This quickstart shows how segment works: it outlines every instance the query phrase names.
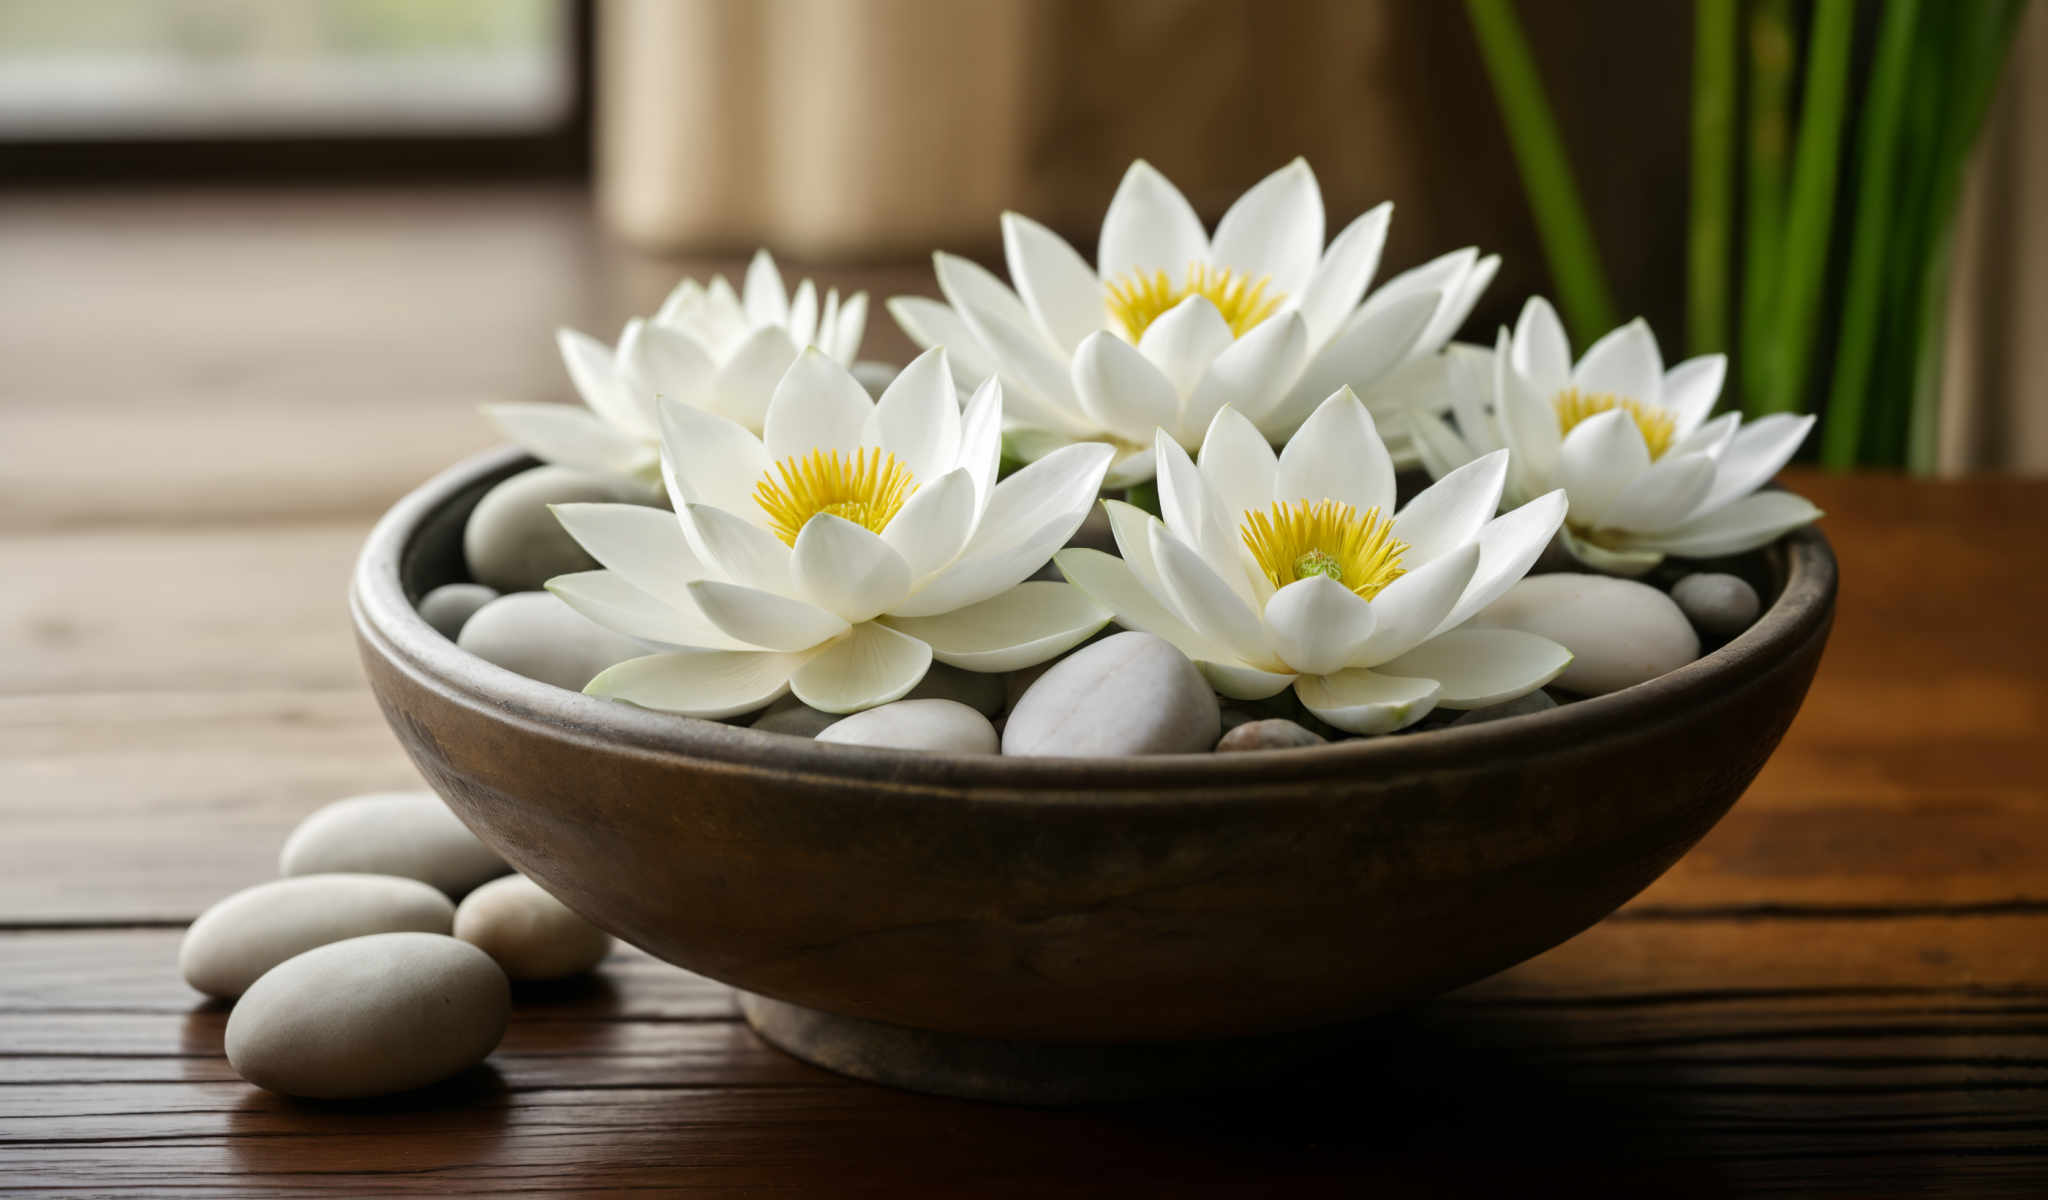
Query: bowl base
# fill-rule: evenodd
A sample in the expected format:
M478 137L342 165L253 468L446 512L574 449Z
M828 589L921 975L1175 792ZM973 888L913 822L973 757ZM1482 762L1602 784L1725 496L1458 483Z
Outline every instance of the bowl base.
M921 1093L1021 1105L1060 1106L1118 1102L1246 1086L1284 1077L1364 1038L1366 1024L1253 1037L1173 1043L1075 1044L985 1038L904 1027L802 1007L740 991L740 1005L747 1022L765 1041L807 1063L864 1081Z

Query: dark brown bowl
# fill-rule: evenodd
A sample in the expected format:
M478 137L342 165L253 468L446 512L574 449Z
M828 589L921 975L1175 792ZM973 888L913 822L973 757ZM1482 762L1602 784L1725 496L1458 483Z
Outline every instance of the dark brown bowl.
M427 780L486 841L582 914L651 954L783 1004L750 999L750 1013L776 1040L842 1069L943 1090L1006 1095L1004 1088L933 1083L831 1046L923 1031L1033 1044L1168 1042L1278 1034L1350 1022L1479 979L1566 940L1635 895L1696 842L1745 790L1790 723L1813 676L1831 624L1837 568L1824 536L1809 529L1754 557L1770 605L1752 629L1696 662L1647 684L1530 716L1297 750L1121 759L1023 759L937 755L832 745L637 709L530 681L459 650L415 614L417 596L461 575L460 526L482 491L529 461L506 451L461 463L398 502L367 540L350 595L363 661L382 709Z

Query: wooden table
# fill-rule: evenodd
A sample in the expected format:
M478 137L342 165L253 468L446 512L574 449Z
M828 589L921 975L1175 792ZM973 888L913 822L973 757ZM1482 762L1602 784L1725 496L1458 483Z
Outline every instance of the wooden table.
M270 876L283 833L325 800L415 781L362 686L346 624L342 585L357 543L380 508L428 472L490 441L476 403L566 394L548 331L564 321L607 334L693 264L644 262L602 242L574 191L18 196L0 206L0 1034L0 1191L339 1193L606 1191L681 1185L717 1192L1013 1195L1275 1191L1905 1192L2048 1194L2048 573L2048 482L1795 478L1827 510L1844 577L1837 634L1803 714L1760 780L1707 841L1632 905L1562 948L1387 1024L1385 1039L1288 1091L1100 1111L1030 1111L912 1096L856 1084L791 1061L751 1037L722 986L623 951L593 981L522 993L517 1021L488 1068L424 1094L362 1105L296 1103L241 1084L220 1055L225 1012L187 991L173 967L181 926L214 898ZM826 273L884 294L929 287L923 266ZM869 352L900 359L907 345L877 313Z

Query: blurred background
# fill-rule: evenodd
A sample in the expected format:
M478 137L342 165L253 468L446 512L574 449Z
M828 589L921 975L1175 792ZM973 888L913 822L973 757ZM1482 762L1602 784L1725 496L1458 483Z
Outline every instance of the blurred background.
M1124 0L0 0L0 265L6 284L5 501L41 505L81 443L145 457L152 421L122 397L191 389L223 437L279 455L312 404L374 411L374 422L335 421L334 440L373 448L402 428L415 453L360 456L352 469L413 477L484 437L474 402L569 396L548 336L557 323L609 334L686 272L728 269L756 244L841 285L931 293L927 252L945 247L999 266L998 213L1031 213L1088 250L1121 171L1141 155L1162 168L1212 221L1242 189L1299 153L1320 176L1333 228L1383 198L1397 206L1383 276L1463 244L1502 253L1505 265L1463 336L1483 339L1534 291L1558 298L1578 340L1640 312L1672 353L1727 349L1737 358L1732 404L1824 414L1805 456L1838 468L2048 471L2048 339L2026 336L2048 322L2048 17L2020 0ZM178 485L244 507L271 478L224 453ZM877 304L865 354L900 360L910 349ZM309 460L291 496L269 503L318 506L324 472Z

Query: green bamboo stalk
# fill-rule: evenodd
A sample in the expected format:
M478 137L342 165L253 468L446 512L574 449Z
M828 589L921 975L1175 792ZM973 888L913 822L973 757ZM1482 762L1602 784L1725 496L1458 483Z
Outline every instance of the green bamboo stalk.
M1733 233L1738 10L1737 0L1695 0L1695 54L1693 86L1690 222L1688 242L1688 351L1694 355L1728 349L1730 250Z
M1883 11L1872 70L1860 119L1852 232L1848 269L1843 288L1843 310L1831 385L1824 416L1822 462L1834 470L1846 469L1856 463L1876 348L1885 260L1894 247L1891 238L1897 179L1895 172L1907 83L1910 78L1919 23L1918 0L1893 0Z
M1804 396L1819 308L1828 270L1841 139L1854 28L1854 0L1817 0L1803 83L1800 118L1773 319L1772 341L1765 367L1763 394L1745 398L1752 414L1805 410Z
M1903 465L1916 474L1930 474L1935 466L1939 437L1939 402L1946 346L1948 284L1951 272L1953 237L1952 221L1942 224L1928 256L1920 300L1915 341L1915 359L1905 423Z
M1744 179L1743 254L1740 306L1740 351L1735 361L1743 397L1762 394L1772 323L1772 306L1782 243L1788 160L1792 141L1790 113L1799 41L1791 0L1756 0L1750 11L1746 41L1749 55L1748 107Z
M1467 10L1499 107L1556 289L1558 304L1575 340L1584 345L1619 323L1596 243L1548 100L1511 0L1466 0Z

